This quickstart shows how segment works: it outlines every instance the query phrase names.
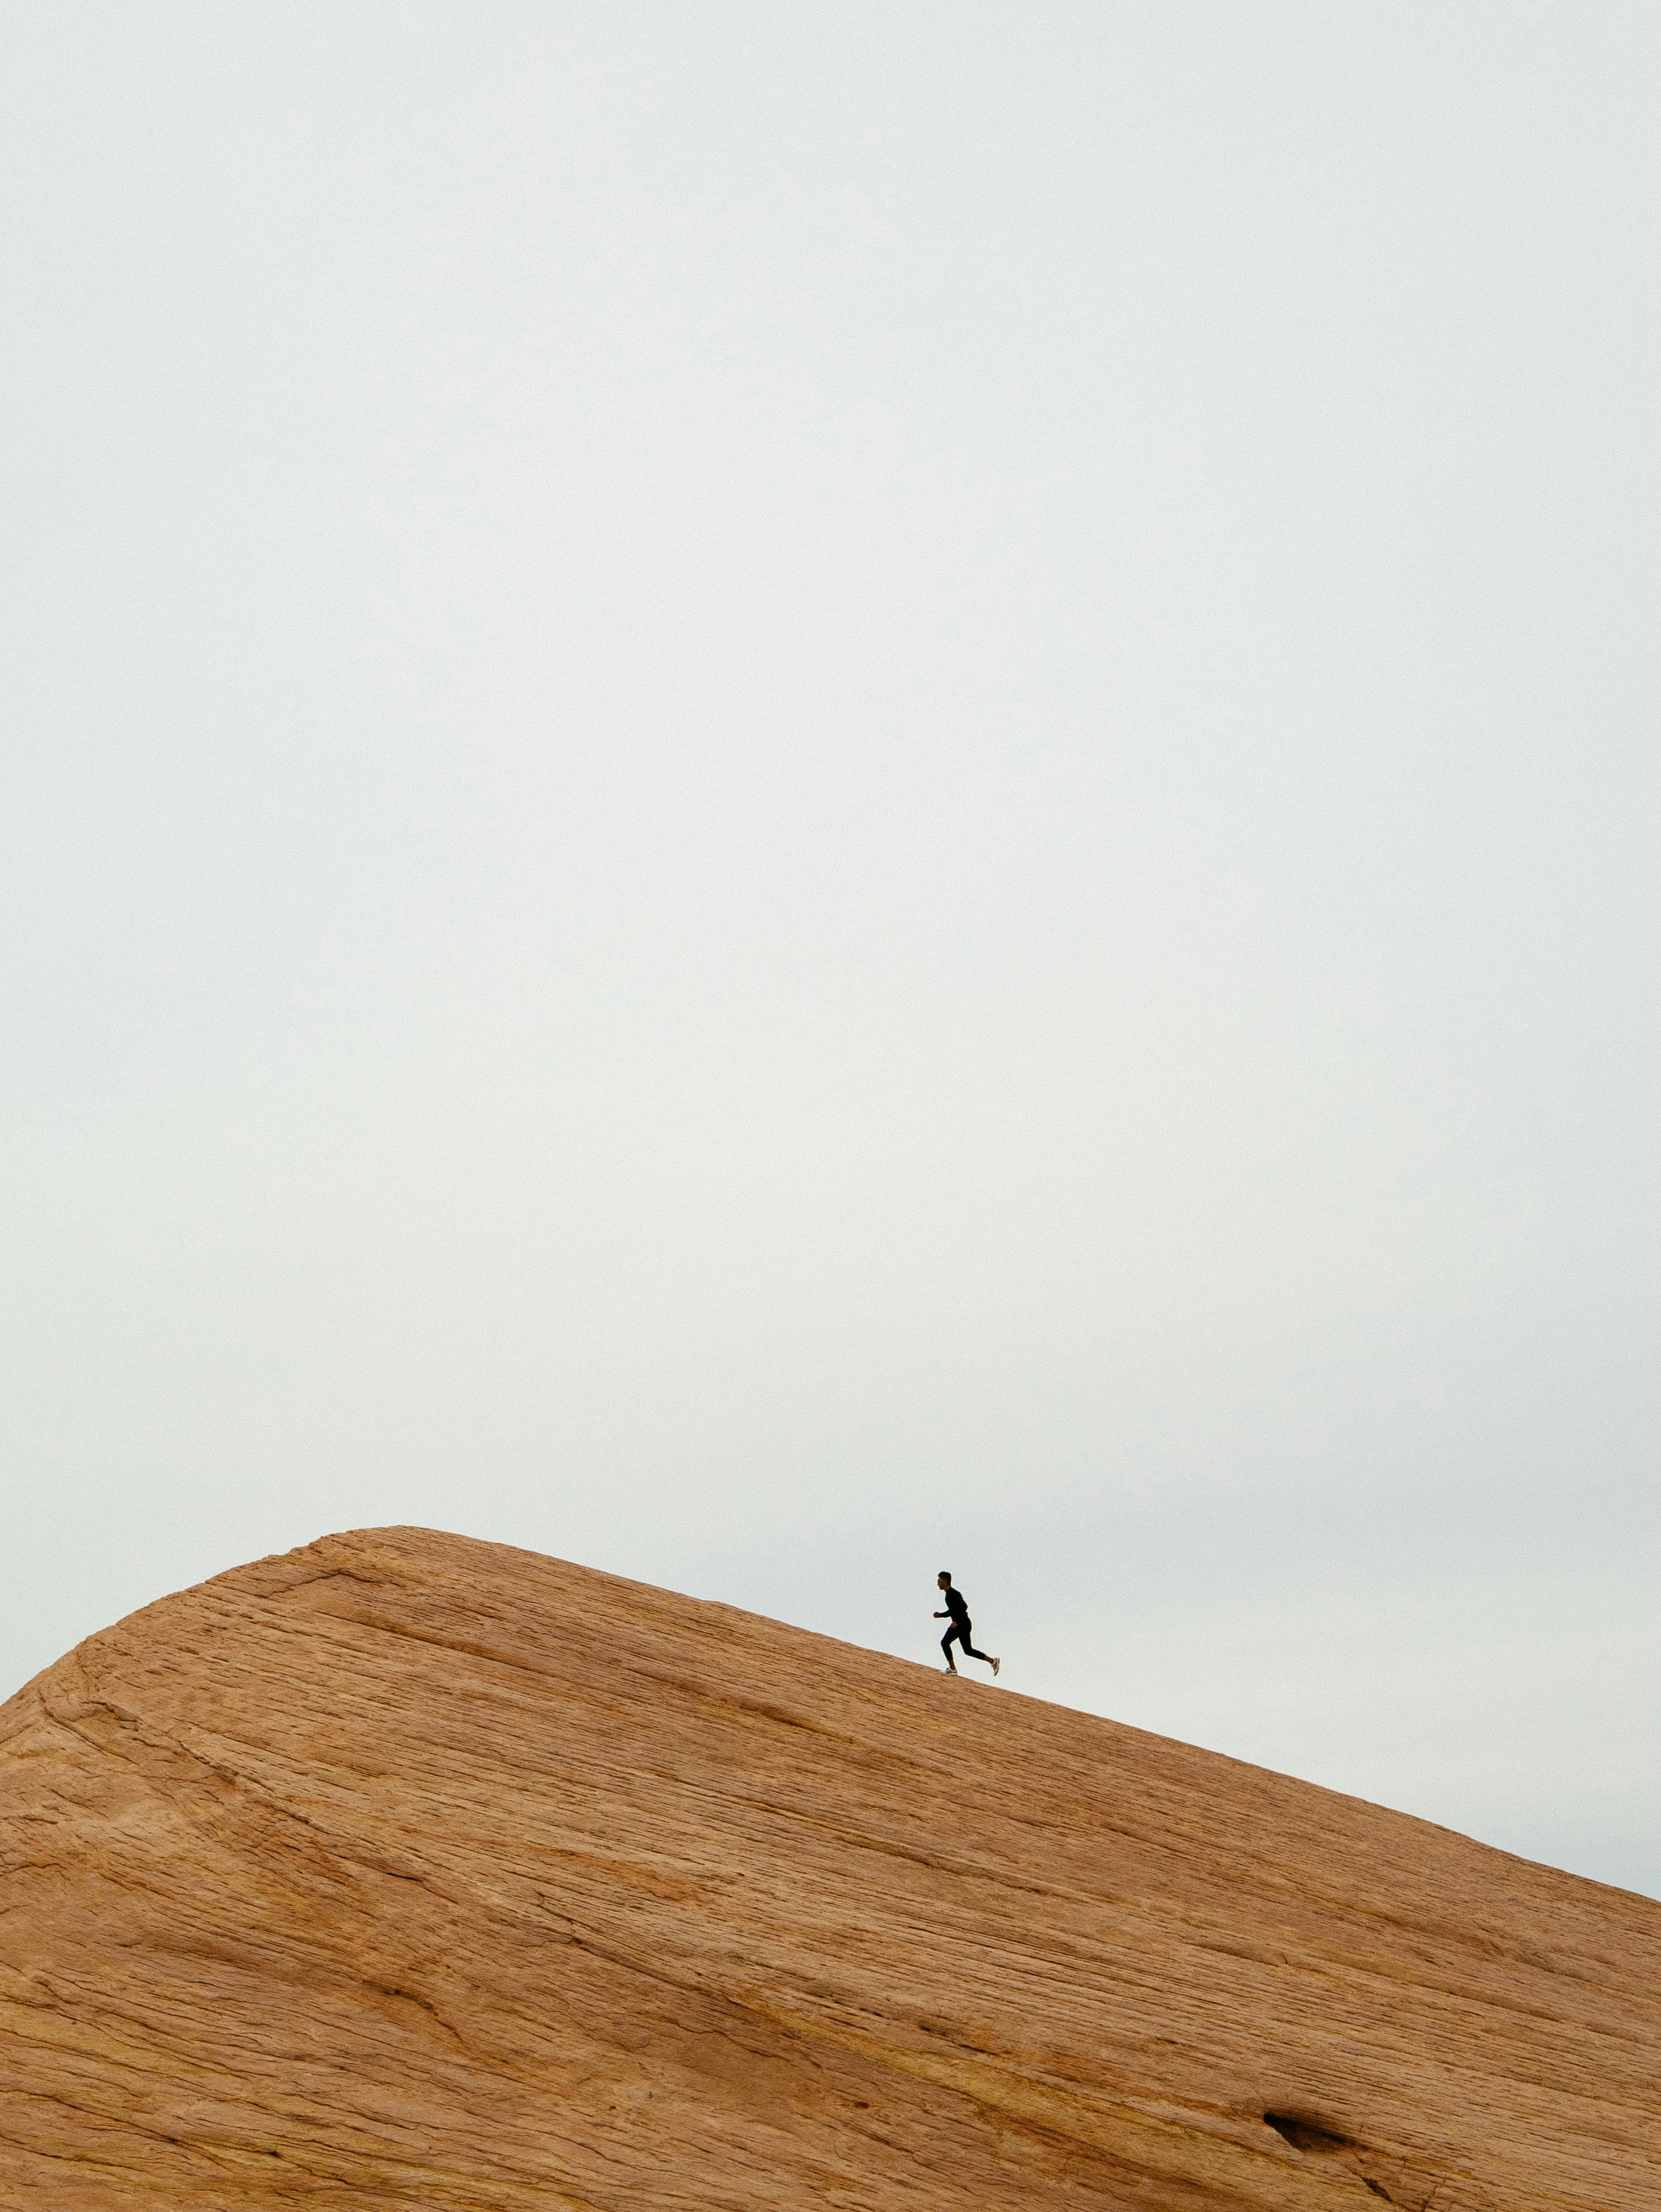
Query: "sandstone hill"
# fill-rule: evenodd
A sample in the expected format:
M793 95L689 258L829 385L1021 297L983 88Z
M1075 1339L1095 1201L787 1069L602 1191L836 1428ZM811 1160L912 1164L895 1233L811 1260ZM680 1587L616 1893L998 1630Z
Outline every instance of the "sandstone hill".
M428 2208L428 2212L788 2212L808 2207L873 2212L1656 2212L1661 2206L1661 1905L1517 1860L1421 1822L1110 1723L551 1559L412 1528L337 1535L168 1598L88 1641L0 1709L0 2205L58 2212L228 2212L246 2207Z

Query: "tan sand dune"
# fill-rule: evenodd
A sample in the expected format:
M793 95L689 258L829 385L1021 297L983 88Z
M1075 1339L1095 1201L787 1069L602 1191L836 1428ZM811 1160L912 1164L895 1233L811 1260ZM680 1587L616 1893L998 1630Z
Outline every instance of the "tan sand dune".
M338 1535L169 1598L92 1639L0 1709L0 2204L103 2212L224 2212L247 2206L770 2212L797 2207L996 2212L1354 2212L1385 2203L1421 2212L1657 2212L1661 2206L1661 1905L1516 1860L1412 1819L1089 1717L548 1559L413 1528Z

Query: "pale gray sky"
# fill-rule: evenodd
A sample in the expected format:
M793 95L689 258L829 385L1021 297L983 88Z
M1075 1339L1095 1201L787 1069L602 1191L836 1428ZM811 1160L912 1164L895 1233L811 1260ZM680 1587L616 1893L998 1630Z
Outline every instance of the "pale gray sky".
M408 1520L521 1543L930 1659L934 1571L954 1568L1007 1682L1367 1795L1599 1877L1661 1893L1657 1603L1657 525L1660 19L1649 5L13 5L3 8L5 562L0 1354L8 1576L0 1689L165 1589L337 1527Z

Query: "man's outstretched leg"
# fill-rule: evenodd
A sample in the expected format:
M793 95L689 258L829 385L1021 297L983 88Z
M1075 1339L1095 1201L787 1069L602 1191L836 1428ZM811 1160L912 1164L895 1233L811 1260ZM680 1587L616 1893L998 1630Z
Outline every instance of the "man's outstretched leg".
M990 1666L995 1679L1001 1668L1001 1660L980 1651L973 1647L971 1639L972 1629L970 1622L964 1621L958 1629L954 1630L959 1636L962 1649L964 1656L979 1660Z

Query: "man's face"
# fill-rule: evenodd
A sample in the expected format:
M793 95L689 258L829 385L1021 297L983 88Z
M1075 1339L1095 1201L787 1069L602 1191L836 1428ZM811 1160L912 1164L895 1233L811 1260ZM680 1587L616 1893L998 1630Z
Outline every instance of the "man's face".
M942 1574L937 1577L937 1585L942 1591L949 1588L949 1577Z

